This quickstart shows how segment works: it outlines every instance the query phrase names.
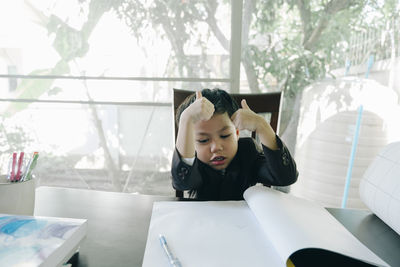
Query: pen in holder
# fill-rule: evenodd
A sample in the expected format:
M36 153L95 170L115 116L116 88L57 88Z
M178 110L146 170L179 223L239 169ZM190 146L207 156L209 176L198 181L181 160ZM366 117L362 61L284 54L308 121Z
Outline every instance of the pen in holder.
M32 172L35 167L37 163L38 156L39 156L38 152L34 152L31 158L27 162L24 152L20 152L19 157L17 153L18 152L14 152L11 157L9 161L8 168L7 179L11 182L18 182L27 181L31 179L32 177Z

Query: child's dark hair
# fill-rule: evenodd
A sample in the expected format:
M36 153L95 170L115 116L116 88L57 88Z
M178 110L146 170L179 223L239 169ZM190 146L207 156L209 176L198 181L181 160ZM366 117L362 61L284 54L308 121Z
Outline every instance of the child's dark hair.
M201 91L203 97L207 98L214 106L215 109L214 114L222 114L227 112L229 117L230 117L239 109L239 105L231 95L225 91L219 88L209 89L206 88ZM179 125L180 116L184 110L196 100L196 93L193 93L186 98L178 107L176 113L176 125Z

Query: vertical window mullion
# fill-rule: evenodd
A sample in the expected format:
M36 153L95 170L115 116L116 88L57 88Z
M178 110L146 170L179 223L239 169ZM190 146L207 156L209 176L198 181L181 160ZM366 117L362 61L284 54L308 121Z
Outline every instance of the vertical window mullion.
M231 91L233 93L240 93L240 74L241 52L241 46L242 24L242 16L243 0L232 0L231 3L232 12L231 19L231 31L230 54L230 69Z

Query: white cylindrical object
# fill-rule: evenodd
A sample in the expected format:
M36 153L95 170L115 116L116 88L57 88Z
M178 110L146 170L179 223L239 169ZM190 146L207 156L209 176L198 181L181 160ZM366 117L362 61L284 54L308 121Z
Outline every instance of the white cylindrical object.
M398 98L395 92L389 88L371 80L350 77L333 80L328 80L314 84L306 88L302 95L295 153L295 158L299 172L299 179L291 188L292 194L317 202L326 207L341 207L343 193L357 119L358 109L361 104L364 108L358 141L353 164L346 207L351 208L366 208L359 196L359 183L369 165L382 148L391 142L400 140L400 132L398 120L400 113L397 102Z
M35 179L31 179L23 182L0 182L0 214L28 215L32 216L34 212L35 198Z

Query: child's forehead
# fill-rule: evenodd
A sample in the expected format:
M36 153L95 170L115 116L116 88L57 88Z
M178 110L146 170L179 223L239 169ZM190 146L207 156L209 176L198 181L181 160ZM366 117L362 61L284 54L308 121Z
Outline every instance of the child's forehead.
M214 113L210 120L212 120L216 122L220 123L220 127L223 124L233 124L231 118L227 112L223 112L225 113Z
M228 113L226 112L222 113L214 113L212 117L218 117L222 119L229 119L230 121L230 117Z
M228 129L235 129L234 125L229 116L226 112L222 114L215 114L207 121L201 121L196 123L195 128L196 133L206 133L219 132L224 131Z

